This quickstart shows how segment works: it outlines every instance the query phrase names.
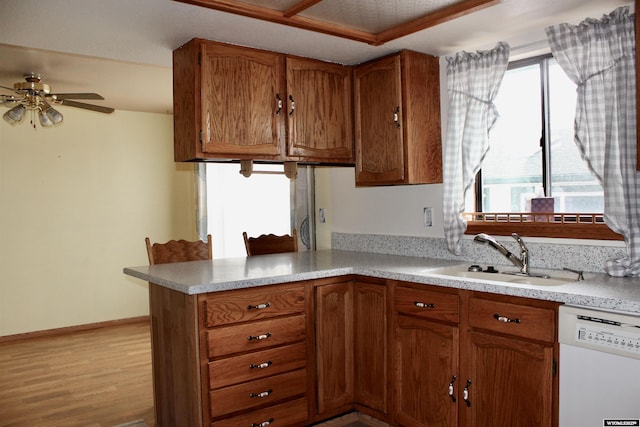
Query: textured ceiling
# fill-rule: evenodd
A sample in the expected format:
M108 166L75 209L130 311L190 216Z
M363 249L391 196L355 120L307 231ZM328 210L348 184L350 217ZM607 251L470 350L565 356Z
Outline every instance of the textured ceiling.
M348 64L355 64L405 48L440 56L447 56L461 50L469 51L493 47L497 41L508 41L515 55L544 44L544 27L562 22L578 23L587 17L600 17L619 6L633 4L627 0L504 0L493 6L397 39L378 46L170 0L0 0L0 86L11 86L29 72L40 73L55 92L98 92L106 98L103 104L121 110L146 111L167 113L172 111L172 51L194 37L198 37ZM371 2L388 11L376 19L381 23L394 14L405 16L405 6L397 10L389 5L422 3L416 0L339 0L343 3ZM299 0L261 0L282 2L283 6L297 4ZM363 25L372 18L363 18Z
M498 4L502 0L414 0L392 1L370 0L348 1L336 0L177 0L181 2L245 16L350 39L375 45L380 45L395 39L432 27L493 5Z

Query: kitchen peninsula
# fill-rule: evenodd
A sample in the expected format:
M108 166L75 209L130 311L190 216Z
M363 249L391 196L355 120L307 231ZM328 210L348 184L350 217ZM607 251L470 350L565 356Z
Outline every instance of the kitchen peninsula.
M593 272L583 281L551 286L535 286L449 277L432 273L434 269L462 263L445 260L344 251L328 250L125 268L124 273L149 282L152 331L156 417L159 426L208 426L269 425L277 418L285 426L303 426L356 409L392 424L428 425L431 415L465 426L487 417L483 410L499 403L503 416L510 416L509 405L532 416L540 426L557 426L557 306L564 303L640 314L640 287L637 279L615 278ZM504 392L514 386L503 381L527 382L528 394L513 393L505 400ZM411 371L425 375L431 366L429 382L412 377ZM484 405L472 404L480 396ZM482 363L469 357L474 353Z

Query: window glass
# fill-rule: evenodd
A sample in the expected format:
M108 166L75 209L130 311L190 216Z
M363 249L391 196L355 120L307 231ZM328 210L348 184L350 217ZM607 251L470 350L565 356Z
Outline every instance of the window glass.
M582 160L579 150L574 141L574 122L576 103L576 86L568 77L554 59L549 66L549 78L550 94L549 99L551 157L551 192L557 212L577 213L586 212L604 212L604 194L601 186L589 170L586 163Z
M542 188L541 150L540 146L541 124L541 104L539 74L539 66L536 64L507 71L495 101L500 117L490 134L490 148L482 166L482 192L483 212L521 212L526 210L526 201L534 195L537 190Z
M249 236L272 233L278 235L289 234L291 230L291 195L292 181L282 174L253 174L248 178L241 176L239 164L207 163L206 168L207 210L207 230L213 237L213 259L246 256L242 233L246 231ZM282 165L261 165L255 165L255 170L282 172Z
M603 211L603 192L597 181L590 173L573 140L576 93L576 87L552 57L529 61L524 65L511 68L506 72L495 101L500 117L490 134L490 147L479 176L482 205L471 209L486 212L510 212L551 211L564 213L583 212L597 213ZM553 198L553 204L548 198L543 206L552 207L532 209L532 198L546 197ZM546 141L542 139L545 123L548 127L549 136ZM548 93L548 108L544 108L543 93ZM548 161L543 156L543 147L547 147ZM548 63L548 79L543 78ZM548 81L548 89L543 85Z

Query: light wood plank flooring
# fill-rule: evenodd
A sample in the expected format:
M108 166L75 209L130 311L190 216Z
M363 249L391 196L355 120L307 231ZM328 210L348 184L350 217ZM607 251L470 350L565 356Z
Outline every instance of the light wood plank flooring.
M108 427L141 419L151 426L154 422L151 364L150 331L148 322L138 323L113 326L92 330L6 343L0 345L0 426L49 427L59 426L70 427Z
M0 344L0 427L109 427L141 420L149 426L154 426L150 333L148 321L130 324L118 325L87 331L79 331L56 336L35 338ZM321 427L383 427L388 425L361 414L352 413L316 426Z

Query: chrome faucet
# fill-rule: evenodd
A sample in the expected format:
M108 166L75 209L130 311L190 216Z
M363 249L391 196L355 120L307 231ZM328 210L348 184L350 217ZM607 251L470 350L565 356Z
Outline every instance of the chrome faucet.
M530 275L529 262L529 255L528 250L524 242L517 233L512 233L512 236L520 246L520 259L503 245L497 241L491 236L481 232L474 237L474 241L481 243L485 243L491 246L497 250L508 259L519 269L521 274Z

